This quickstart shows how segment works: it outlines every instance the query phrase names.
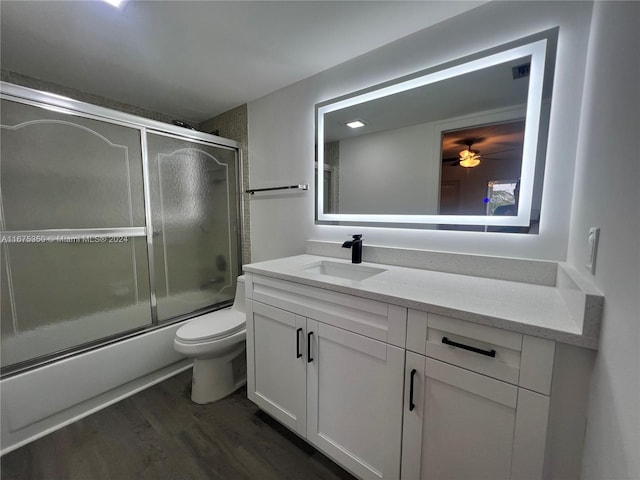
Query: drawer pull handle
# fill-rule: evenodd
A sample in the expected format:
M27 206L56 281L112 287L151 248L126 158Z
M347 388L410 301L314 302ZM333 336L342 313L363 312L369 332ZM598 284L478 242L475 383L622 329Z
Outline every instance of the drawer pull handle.
M300 351L300 334L303 330L302 328L298 328L296 332L296 358L300 358L302 357L302 353Z
M410 392L409 407L409 411L413 411L415 409L414 396L414 378L417 371L416 369L412 369L410 373Z
M455 347L463 349L494 358L496 356L496 352L494 349L490 350L484 350L474 347L449 340L446 336L442 338L442 343Z
M311 350L312 345L311 338L313 335L313 331L309 331L307 335L307 346L308 360L307 358L308 363L309 363L313 362L313 358L311 356Z

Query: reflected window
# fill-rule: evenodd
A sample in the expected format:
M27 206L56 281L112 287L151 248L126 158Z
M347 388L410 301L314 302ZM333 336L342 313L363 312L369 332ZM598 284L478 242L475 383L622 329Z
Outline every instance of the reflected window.
M518 180L497 180L488 182L486 202L486 214L491 216L496 215L517 215Z

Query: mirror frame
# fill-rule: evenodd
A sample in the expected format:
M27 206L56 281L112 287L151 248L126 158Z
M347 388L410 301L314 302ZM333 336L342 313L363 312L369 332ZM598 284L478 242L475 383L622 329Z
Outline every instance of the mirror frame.
M544 37L538 40L484 56L474 55L475 59L450 66L446 64L409 76L402 77L349 95L317 104L316 109L316 224L387 226L410 228L428 228L439 224L448 225L481 225L502 227L511 226L530 226L534 183L538 151L538 140L542 110L544 81L548 39ZM483 69L514 60L526 56L531 56L529 83L526 107L524 140L518 212L516 216L458 215L407 215L373 214L345 214L325 212L323 199L324 185L324 176L317 173L324 171L324 115L339 110L352 106Z

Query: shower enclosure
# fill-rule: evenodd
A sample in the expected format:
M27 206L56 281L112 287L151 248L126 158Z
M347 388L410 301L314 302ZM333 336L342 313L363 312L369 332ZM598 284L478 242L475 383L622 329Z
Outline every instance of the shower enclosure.
M11 374L142 333L230 304L234 296L236 278L240 271L239 256L240 235L239 150L237 142L3 83L1 96L0 181L0 286L1 366L3 375Z

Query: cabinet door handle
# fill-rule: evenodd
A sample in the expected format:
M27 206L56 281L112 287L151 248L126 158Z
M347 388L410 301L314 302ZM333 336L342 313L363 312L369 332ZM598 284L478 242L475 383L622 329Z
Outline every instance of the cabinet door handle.
M314 360L313 359L311 356L311 345L312 347L311 336L312 338L314 332L313 331L309 331L307 335L307 350L308 356L307 354L308 360L307 358L308 363L310 363Z
M300 358L302 357L302 353L300 351L300 334L303 330L302 328L298 328L296 332L296 358Z
M412 369L410 373L410 390L409 407L409 411L413 411L415 409L414 396L414 378L417 371L416 369Z
M481 349L471 346L455 342L450 340L446 337L442 337L442 343L455 347L463 349L491 357L496 357L496 352L494 349L490 350L485 350Z

